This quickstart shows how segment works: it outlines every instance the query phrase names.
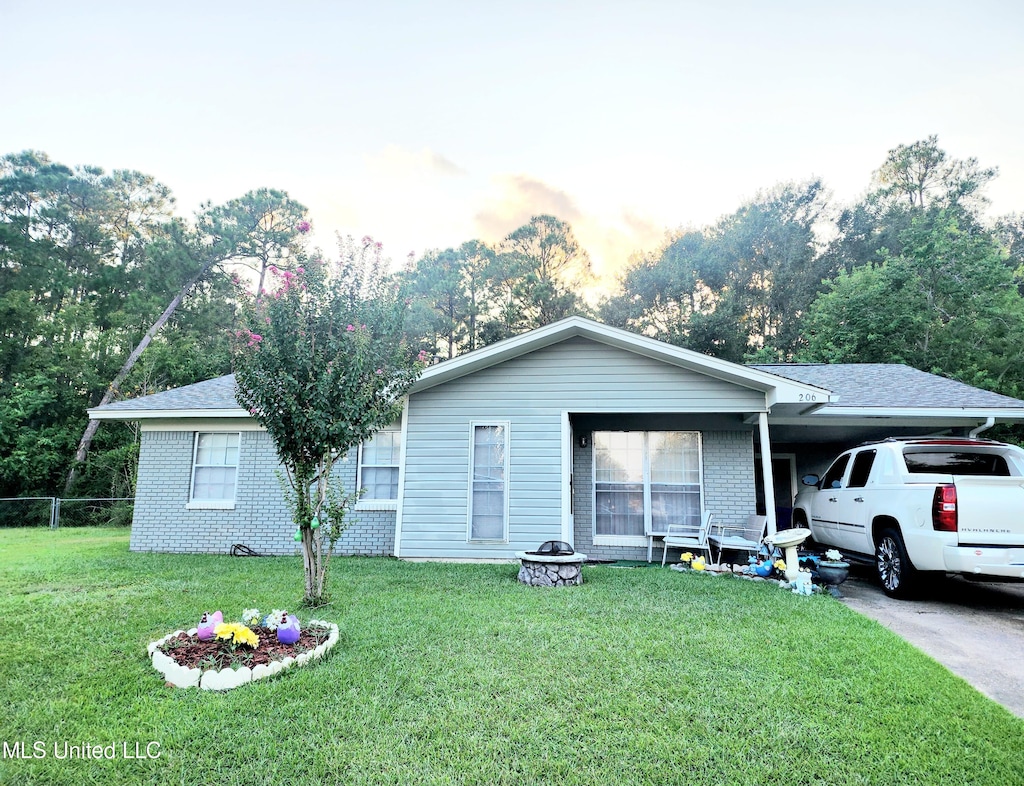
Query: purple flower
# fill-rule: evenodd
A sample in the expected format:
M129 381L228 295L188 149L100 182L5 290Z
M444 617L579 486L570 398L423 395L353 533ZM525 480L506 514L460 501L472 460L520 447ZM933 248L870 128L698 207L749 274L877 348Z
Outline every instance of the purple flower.
M302 234L305 234L309 232L311 228L310 222L303 220L298 223L296 227L297 231Z

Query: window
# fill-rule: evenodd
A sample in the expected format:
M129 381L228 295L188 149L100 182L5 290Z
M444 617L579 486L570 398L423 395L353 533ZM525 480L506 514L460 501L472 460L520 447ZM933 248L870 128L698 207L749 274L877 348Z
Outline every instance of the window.
M234 508L239 448L240 433L206 433L198 432L195 438L190 507Z
M401 452L401 431L397 428L386 428L377 432L368 440L361 445L360 452L358 488L365 488L365 493L360 501L362 507L367 502L394 501L398 499L399 468Z
M507 435L508 424L492 424L480 425L474 424L472 428L470 505L469 516L469 540L474 541L507 541L507 492L506 473L508 453Z
M843 454L833 463L827 472L821 483L821 489L838 489L842 487L842 479L850 459L850 454Z
M849 488L858 488L866 486L876 455L876 450L864 450L856 455L848 484Z
M980 476L1007 477L1011 474L1007 462L1003 456L991 452L948 449L939 450L924 448L904 448L904 457L908 471L913 474L928 473Z
M595 432L593 436L594 454L595 542L629 544L646 537L646 533L661 533L666 531L669 523L691 523L697 527L701 513L701 461L700 438L698 432Z

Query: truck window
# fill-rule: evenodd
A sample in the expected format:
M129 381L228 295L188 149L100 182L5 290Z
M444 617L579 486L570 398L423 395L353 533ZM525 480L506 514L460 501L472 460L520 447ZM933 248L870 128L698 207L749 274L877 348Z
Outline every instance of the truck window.
M821 483L821 489L837 489L842 487L842 478L844 474L850 458L850 453L842 455L834 462L826 473Z
M909 472L917 474L926 473L934 473L975 476L989 476L1006 477L1011 475L1005 458L998 454L986 452L974 452L962 450L919 450L907 447L904 451L904 458Z
M865 486L871 471L876 455L876 450L864 450L856 455L850 475L848 487L852 488Z

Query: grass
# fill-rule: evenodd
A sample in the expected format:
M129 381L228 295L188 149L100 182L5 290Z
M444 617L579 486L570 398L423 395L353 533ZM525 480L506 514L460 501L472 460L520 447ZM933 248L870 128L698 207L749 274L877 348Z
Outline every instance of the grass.
M583 587L545 590L518 585L513 565L410 564L380 559L338 559L331 570L335 603L316 614L341 625L341 641L325 662L222 694L166 688L146 657L147 642L196 621L204 609L220 608L233 619L246 607L290 607L302 591L298 560L130 554L125 530L19 530L0 531L0 691L4 742L43 743L46 759L0 759L0 783L433 784L768 784L1024 783L1023 722L884 629L826 596L798 597L763 584L668 571L588 567ZM160 759L55 759L65 743L120 746L159 742Z

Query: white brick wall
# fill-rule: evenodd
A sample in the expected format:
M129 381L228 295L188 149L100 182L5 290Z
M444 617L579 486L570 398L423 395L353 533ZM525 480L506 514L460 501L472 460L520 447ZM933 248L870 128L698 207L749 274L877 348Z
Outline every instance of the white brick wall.
M241 432L235 508L231 510L188 510L194 431L143 431L130 550L189 553L227 553L233 544L243 544L262 554L287 555L298 553L298 545L293 539L295 529L276 474L279 467L273 442L265 432ZM391 511L359 511L351 515L349 526L339 541L337 553L380 556L394 554L395 513ZM354 489L356 476L356 462L353 450L349 457L335 466L334 476L345 489Z

